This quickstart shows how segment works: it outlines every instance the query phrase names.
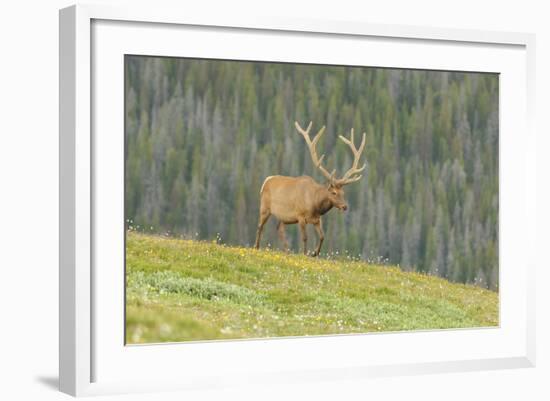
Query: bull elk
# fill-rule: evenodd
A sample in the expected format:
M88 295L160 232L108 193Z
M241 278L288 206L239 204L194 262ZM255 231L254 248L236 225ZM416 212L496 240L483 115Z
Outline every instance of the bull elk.
M318 256L324 239L321 217L334 207L343 211L347 210L348 205L344 197L344 186L357 181L362 177L361 172L366 168L366 164L358 168L359 161L365 145L366 136L364 132L359 148L355 148L353 127L349 140L340 134L339 138L350 147L354 157L352 167L339 179L335 177L336 169L329 173L322 164L324 156L318 157L316 146L326 127L321 128L311 141L309 134L312 126L312 121L305 130L295 121L295 128L304 138L309 150L313 163L321 172L327 181L324 185L318 183L310 176L293 177L276 175L267 177L264 181L260 191L260 212L255 244L255 248L259 249L263 227L272 214L278 219L277 231L280 239L285 249L289 249L285 236L285 226L291 224L299 224L303 248L303 252L307 255L307 240L306 225L312 223L319 237L318 245L311 256Z

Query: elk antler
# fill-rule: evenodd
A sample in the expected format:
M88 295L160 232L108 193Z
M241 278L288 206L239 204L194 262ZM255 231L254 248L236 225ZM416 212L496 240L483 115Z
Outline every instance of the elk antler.
M351 168L346 172L342 178L334 181L339 185L346 185L354 182L359 180L363 175L355 175L361 172L366 168L366 162L362 167L358 168L358 164L365 145L366 139L366 133L363 133L362 140L359 149L356 148L354 142L354 130L352 127L351 131L351 135L350 140L339 134L339 138L350 147L352 151L354 156L354 160Z
M314 164L330 182L334 182L335 169L331 174L321 165L324 155L318 157L316 150L316 145L325 130L325 125L321 128L312 140L310 139L309 132L312 126L312 122L310 122L306 130L301 127L296 120L295 126L298 131L304 138L309 149L312 160Z

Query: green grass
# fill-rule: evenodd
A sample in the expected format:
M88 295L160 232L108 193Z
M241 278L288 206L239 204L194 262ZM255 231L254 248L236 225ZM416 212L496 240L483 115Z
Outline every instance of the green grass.
M126 337L127 343L137 343L335 334L409 330L498 326L498 293L477 287L452 283L436 277L401 271L398 267L377 265L349 260L327 260L269 250L256 250L188 240L172 239L129 232L127 236L127 274Z

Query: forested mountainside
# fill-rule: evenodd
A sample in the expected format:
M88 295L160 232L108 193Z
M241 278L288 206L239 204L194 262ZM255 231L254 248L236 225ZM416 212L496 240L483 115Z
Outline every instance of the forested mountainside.
M295 119L304 126L313 121L313 133L326 124L326 131L318 147L330 172L334 167L340 175L349 168L353 159L349 148L338 139L338 134L348 135L353 126L357 142L362 132L367 134L365 157L367 164L366 174L361 180L345 187L349 210L345 213L330 211L324 218L325 236L322 257L350 257L399 265L402 269L426 272L459 282L472 283L493 289L498 289L498 113L499 79L497 74L413 70L126 56L125 66L126 142L125 204L127 224L138 230L244 246L253 245L258 217L260 186L268 175L311 175L321 183L323 178L313 165L303 139L294 128ZM264 241L277 247L274 221L266 227ZM297 249L298 229L289 227L287 235Z

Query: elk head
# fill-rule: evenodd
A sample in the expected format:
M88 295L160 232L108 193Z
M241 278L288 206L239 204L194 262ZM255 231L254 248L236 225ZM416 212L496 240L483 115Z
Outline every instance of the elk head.
M360 174L366 167L366 163L358 168L359 161L365 145L366 139L366 133L363 133L362 140L359 148L355 148L354 137L354 128L351 129L351 134L349 139L341 135L338 136L345 144L349 146L354 156L352 167L340 178L336 178L336 169L329 173L322 164L324 156L318 157L316 149L317 143L324 132L325 126L320 129L313 139L310 138L309 133L313 124L311 121L305 130L300 126L298 122L295 122L295 126L298 131L304 138L308 147L313 162L327 180L327 184L328 198L333 206L343 211L347 210L348 205L344 197L344 191L343 187L348 184L358 181L363 176Z

